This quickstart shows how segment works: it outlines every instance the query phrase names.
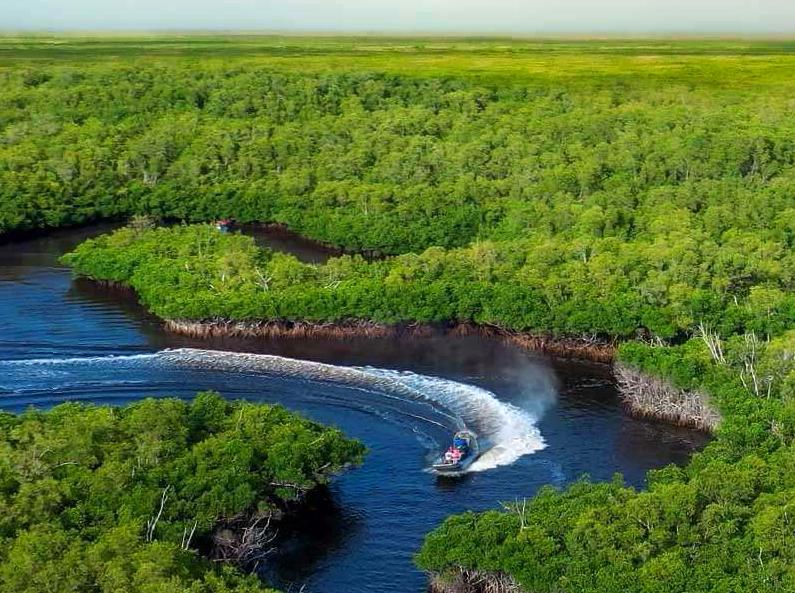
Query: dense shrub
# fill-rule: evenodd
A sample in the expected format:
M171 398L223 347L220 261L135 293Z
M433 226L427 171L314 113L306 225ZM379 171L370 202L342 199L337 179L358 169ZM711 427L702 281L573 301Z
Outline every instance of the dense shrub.
M795 379L792 371L795 263L795 157L791 46L679 42L609 45L506 43L508 54L492 44L422 51L358 51L346 56L339 41L326 41L336 55L284 48L284 62L169 60L42 64L0 71L0 231L42 228L135 214L195 222L231 215L241 221L278 221L310 237L347 247L401 255L373 263L350 255L317 267L259 249L246 237L221 235L205 225L152 230L140 225L85 243L65 259L78 273L134 286L144 304L161 317L339 321L362 318L386 323L470 321L561 335L638 338L620 347L623 362L664 377L679 387L708 391L724 417L714 441L686 467L651 472L648 489L640 493L620 483L594 484L585 480L561 492L549 488L515 509L452 517L427 538L417 563L439 574L459 568L508 573L529 591L610 593L795 591L792 515L795 496ZM59 525L48 531L27 530L15 540L6 578L30 573L23 560L48 550L70 559ZM19 499L57 510L62 496L50 481ZM13 474L0 465L0 488L17 486ZM721 340L721 356L711 355L701 335ZM492 65L502 72L491 77L472 75ZM80 563L77 579L96 564ZM361 64L377 65L378 73L364 73Z
M135 593L178 591L197 593L264 593L261 580L204 558L212 546L212 531L240 519L284 511L298 495L326 481L331 474L362 459L363 447L335 430L320 426L276 406L224 401L218 394L201 393L190 403L172 399L146 400L121 408L67 403L45 412L31 410L21 415L0 414L0 582L2 593L118 592ZM150 524L158 515L162 500L165 504L153 529Z
M795 404L791 395L795 377L792 361L795 345L790 335L752 346L745 340L725 343L727 362L716 364L700 338L676 348L629 343L621 347L622 362L669 379L679 386L707 388L725 416L715 440L685 468L670 467L648 473L648 488L640 492L623 485L619 475L612 483L592 483L586 479L560 492L548 487L530 501L509 503L506 511L453 516L428 536L416 561L427 570L443 573L463 567L488 572L508 572L528 591L575 591L583 593L628 592L774 592L795 591L792 551L795 540L787 519L795 491ZM755 369L764 384L756 390L745 362L754 348Z
M680 339L692 333L700 323L710 325L725 335L753 330L761 335L773 334L791 325L795 314L795 297L786 289L794 259L788 254L760 265L778 268L764 283L722 294L710 289L714 276L705 281L698 273L729 253L693 258L688 264L641 254L634 245L624 244L604 253L593 252L587 261L568 251L565 238L536 245L532 239L500 242L477 242L468 247L449 250L430 248L419 254L407 254L371 263L355 255L336 258L321 266L301 263L293 257L258 248L250 237L221 234L208 224L154 229L126 228L84 243L63 259L79 274L133 286L147 307L163 318L200 319L214 318L331 321L361 319L387 323L418 321L491 323L510 329L569 335L598 335L605 338L632 337L639 332L666 339ZM680 267L672 278L669 265Z

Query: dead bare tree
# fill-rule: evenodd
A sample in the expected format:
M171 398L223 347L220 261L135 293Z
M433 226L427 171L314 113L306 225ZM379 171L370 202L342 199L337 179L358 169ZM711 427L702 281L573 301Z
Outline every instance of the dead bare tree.
M740 371L740 378L745 388L756 396L760 396L760 381L758 377L756 367L758 360L758 350L759 342L755 332L744 334L744 348L741 359L743 364L743 370Z
M722 341L718 333L712 331L710 327L702 322L697 328L696 335L700 337L708 347L714 361L719 364L726 364L726 362L722 348Z
M521 504L517 497L513 503L500 503L504 510L511 513L515 513L518 517L520 522L520 530L526 529L526 515L527 499L523 497Z
M265 276L259 268L255 268L255 272L257 276L257 280L256 282L263 290L268 291L270 288L270 283L272 280L272 276L265 277Z
M162 516L168 497L168 493L171 487L170 485L165 487L161 496L160 506L156 516L150 518L147 522L145 541L150 542L154 541L154 535L157 524Z
M481 572L481 571L460 568L454 573L443 576L432 575L430 591L434 593L523 593L521 587L508 575L500 573Z
M157 227L157 219L149 215L133 215L128 222L129 227L137 231L141 231L151 229Z
M181 549L186 551L189 550L191 542L195 533L197 527L198 521L195 521L193 526L190 532L188 532L187 527L184 528L181 546Z
M681 426L687 426L706 431L713 431L720 421L720 415L712 405L707 394L700 391L691 391L677 388L661 378L649 375L627 365L615 364L614 369L621 398L628 411L636 416L668 421Z

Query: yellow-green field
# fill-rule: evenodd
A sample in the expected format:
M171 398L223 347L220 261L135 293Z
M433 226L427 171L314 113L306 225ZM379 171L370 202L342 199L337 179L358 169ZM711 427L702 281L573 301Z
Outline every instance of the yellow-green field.
M38 63L62 64L95 62L166 61L201 60L203 69L214 63L228 67L232 64L266 66L286 70L312 72L335 71L374 71L423 76L465 76L492 81L502 79L545 82L558 81L573 84L585 79L589 83L618 80L630 84L671 84L734 88L795 85L795 40L702 40L686 39L628 40L614 39L592 40L534 40L510 38L437 38L230 35L142 35L137 36L121 35L91 36L71 35L58 37L9 35L0 36L0 67Z

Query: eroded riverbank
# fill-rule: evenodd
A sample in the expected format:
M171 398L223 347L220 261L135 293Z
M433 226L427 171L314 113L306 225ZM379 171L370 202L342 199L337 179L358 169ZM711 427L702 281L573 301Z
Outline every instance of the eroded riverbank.
M164 320L166 330L180 335L202 339L222 337L277 339L281 338L338 339L363 338L382 339L426 339L430 337L457 337L472 336L504 342L528 351L553 356L610 364L615 358L615 347L611 344L594 340L570 338L557 338L510 331L494 326L477 325L465 323L447 324L410 324L390 325L361 321L353 321L345 323L319 323L276 321L239 321L219 319L207 320Z

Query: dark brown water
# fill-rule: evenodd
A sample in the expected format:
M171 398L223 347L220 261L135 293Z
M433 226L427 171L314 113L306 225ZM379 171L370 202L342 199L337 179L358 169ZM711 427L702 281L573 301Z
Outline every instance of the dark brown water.
M319 244L294 233L277 225L246 224L238 229L245 234L253 237L258 245L278 251L289 252L305 263L324 263L332 257L342 255L341 250Z
M530 496L545 483L563 486L585 474L602 481L621 471L630 484L641 486L647 469L682 462L705 441L698 433L627 418L621 411L610 372L605 366L537 357L501 343L477 337L400 340L189 340L164 333L158 321L144 313L130 295L108 292L87 281L76 281L56 262L59 255L99 228L56 233L45 238L0 245L0 408L17 411L32 404L42 406L75 399L118 404L146 396L175 395L187 397L201 389L216 389L229 397L281 403L325 423L334 424L365 442L371 451L364 465L346 474L311 501L312 510L286 532L266 572L280 587L327 593L423 592L425 579L410 562L424 535L451 513L494 508L501 501ZM440 479L426 471L431 458L461 422L478 431L491 449L477 470L458 479ZM329 253L278 235L270 244L275 248L298 252L307 261L322 261ZM261 353L262 357L221 353L217 351ZM269 243L268 235L258 235L258 242Z

